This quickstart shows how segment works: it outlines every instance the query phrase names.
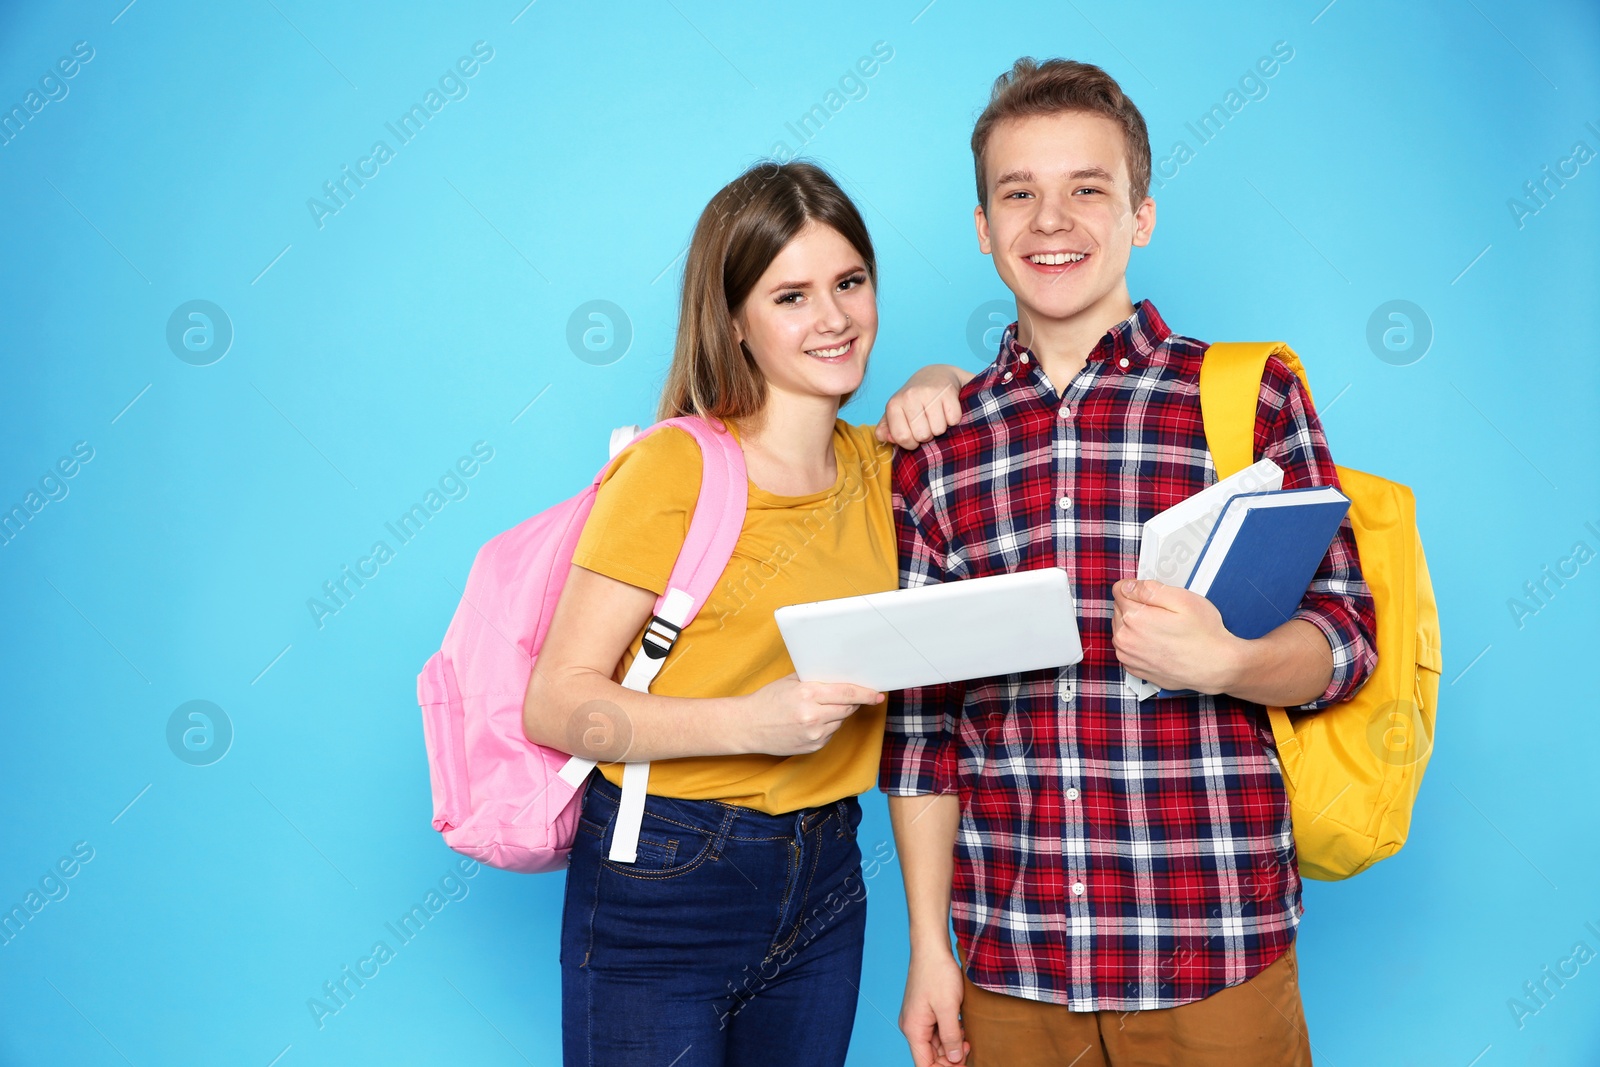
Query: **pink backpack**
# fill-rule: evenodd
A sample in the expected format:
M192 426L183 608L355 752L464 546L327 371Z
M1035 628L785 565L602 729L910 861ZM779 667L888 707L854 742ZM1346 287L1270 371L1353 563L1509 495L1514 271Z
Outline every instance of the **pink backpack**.
M440 650L430 657L417 679L434 804L433 825L451 849L498 868L532 874L564 867L574 838L580 806L575 800L595 762L528 742L523 731L523 705L529 679L570 568L574 550L609 462L583 492L492 538L479 550ZM622 684L646 692L680 632L696 615L725 569L744 521L747 503L746 473L741 448L724 427L692 416L659 422L639 434L637 426L621 428L612 434L611 459L631 440L672 425L689 433L701 447L703 472L698 500L665 594L658 598L639 654ZM633 863L648 781L649 763L624 764L622 799L609 859Z

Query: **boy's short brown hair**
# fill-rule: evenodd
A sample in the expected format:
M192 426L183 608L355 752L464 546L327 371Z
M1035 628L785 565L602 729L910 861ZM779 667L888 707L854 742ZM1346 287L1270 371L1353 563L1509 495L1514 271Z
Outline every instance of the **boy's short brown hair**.
M996 125L1005 120L1075 111L1101 115L1116 122L1124 134L1127 167L1130 179L1130 206L1136 209L1148 194L1151 177L1151 153L1146 123L1140 111L1123 92L1119 84L1098 65L1057 58L1040 62L1025 56L995 80L989 103L975 124L971 139L979 204L987 211L987 193L983 151Z

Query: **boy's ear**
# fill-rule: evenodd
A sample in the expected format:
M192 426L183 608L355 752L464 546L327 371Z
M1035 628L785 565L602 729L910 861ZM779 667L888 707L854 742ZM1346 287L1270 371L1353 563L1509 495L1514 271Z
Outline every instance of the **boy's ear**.
M983 205L979 205L975 207L974 216L975 226L980 250L982 254L988 255L992 254L989 227Z
M1147 196L1136 211L1134 219L1135 225L1132 244L1137 247L1143 247L1148 245L1151 239L1156 220L1156 204L1153 198Z

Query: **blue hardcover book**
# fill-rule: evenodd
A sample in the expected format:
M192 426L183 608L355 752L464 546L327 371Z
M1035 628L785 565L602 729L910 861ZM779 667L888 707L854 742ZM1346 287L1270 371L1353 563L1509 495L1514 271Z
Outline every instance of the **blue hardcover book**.
M1224 507L1197 560L1185 587L1209 599L1218 609L1229 632L1240 638L1259 639L1293 617L1350 506L1348 498L1331 485L1234 495ZM1157 696L1189 695L1194 690L1162 690Z

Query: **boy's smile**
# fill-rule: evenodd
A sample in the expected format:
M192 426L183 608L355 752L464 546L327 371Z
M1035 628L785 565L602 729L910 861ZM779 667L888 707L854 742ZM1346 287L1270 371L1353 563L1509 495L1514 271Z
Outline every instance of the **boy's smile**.
M1057 275L1063 274L1081 264L1088 256L1087 251L1077 251L1057 252L1047 251L1023 255L1024 261L1044 274Z

